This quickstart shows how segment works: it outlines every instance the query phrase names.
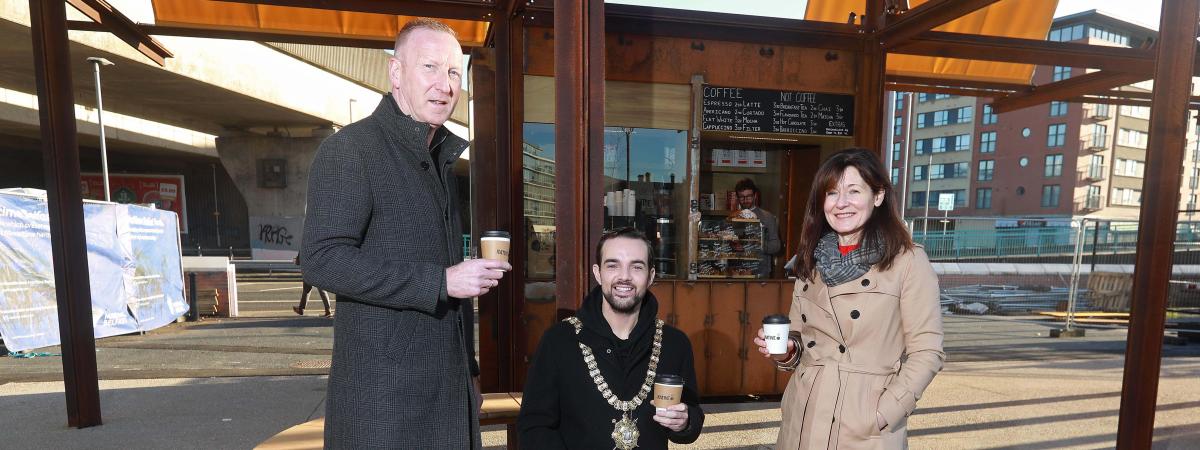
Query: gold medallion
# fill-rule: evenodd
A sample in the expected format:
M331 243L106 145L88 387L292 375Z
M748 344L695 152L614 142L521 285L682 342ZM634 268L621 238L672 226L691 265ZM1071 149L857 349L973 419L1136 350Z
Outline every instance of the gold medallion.
M624 412L620 421L616 421L611 437L613 438L615 445L614 449L625 450L631 450L637 447L638 441L640 434L635 422L629 417L628 412Z

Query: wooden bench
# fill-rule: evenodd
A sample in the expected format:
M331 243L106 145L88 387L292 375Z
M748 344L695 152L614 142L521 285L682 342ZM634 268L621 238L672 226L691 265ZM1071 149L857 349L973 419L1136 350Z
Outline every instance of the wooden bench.
M270 450L294 450L323 449L323 442L324 416L286 429L258 445L255 449ZM519 412L522 393L485 393L480 415L480 426L495 425L508 425L510 434L515 431L513 427Z

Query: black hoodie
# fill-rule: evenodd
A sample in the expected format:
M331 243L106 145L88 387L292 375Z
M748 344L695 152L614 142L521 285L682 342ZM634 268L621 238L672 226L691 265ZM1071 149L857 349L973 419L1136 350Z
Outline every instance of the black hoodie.
M613 393L621 400L632 400L644 382L651 353L658 305L652 293L647 292L643 300L636 325L627 340L618 339L602 314L603 297L598 286L588 294L577 314L584 328L577 336L572 325L566 322L555 323L543 336L530 368L517 424L521 447L527 449L611 449L615 446L611 436L615 421L621 419L621 413L604 399L588 372L578 342L591 346L599 368ZM638 449L668 449L667 440L680 444L693 443L700 434L705 415L700 407L691 344L686 334L671 326L664 326L662 350L657 372L684 376L685 384L682 399L688 406L688 426L680 433L673 432L652 420L655 410L649 397L631 413L640 431Z

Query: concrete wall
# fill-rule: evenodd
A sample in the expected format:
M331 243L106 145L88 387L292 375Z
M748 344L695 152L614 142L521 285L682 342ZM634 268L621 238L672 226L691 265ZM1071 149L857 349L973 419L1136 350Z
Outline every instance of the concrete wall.
M245 199L249 216L303 217L306 199L309 169L317 148L325 137L312 137L294 138L271 136L244 135L217 138L217 150L223 165ZM259 187L258 162L262 159L280 159L286 161L286 187L280 188ZM300 230L294 230L293 234L299 236Z

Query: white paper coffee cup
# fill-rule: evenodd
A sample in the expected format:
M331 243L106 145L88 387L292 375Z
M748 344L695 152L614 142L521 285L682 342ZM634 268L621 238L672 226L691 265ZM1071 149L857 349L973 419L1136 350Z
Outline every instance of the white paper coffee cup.
M773 355L782 355L787 354L787 343L790 330L790 320L787 316L779 314L766 316L763 320L763 328L764 340L766 341L768 352Z

